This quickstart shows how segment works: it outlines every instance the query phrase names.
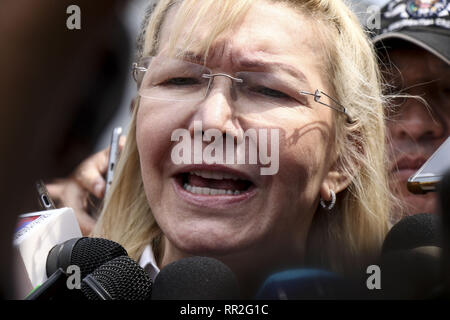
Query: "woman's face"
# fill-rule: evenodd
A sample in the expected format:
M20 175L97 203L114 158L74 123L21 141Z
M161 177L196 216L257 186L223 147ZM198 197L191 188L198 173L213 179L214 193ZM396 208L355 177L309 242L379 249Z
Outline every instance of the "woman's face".
M210 94L200 102L161 101L142 98L137 117L137 142L145 191L152 211L167 240L163 261L169 262L185 255L207 255L211 256L248 259L253 262L262 257L275 257L281 259L301 257L308 231L316 209L322 188L327 181L332 163L332 110L315 103L295 107L275 106L266 109L255 103L237 104L232 94L230 78L216 76ZM296 84L298 90L314 92L317 88L329 92L323 69L322 47L311 21L288 7L263 1L254 3L240 26L233 31L222 35L214 42L206 65L215 73L225 73L233 75L242 71L261 71L275 74ZM203 131L213 128L225 133L238 135L250 129L279 129L279 171L273 175L261 175L261 164L225 164L220 166L175 164L171 156L172 150L179 143L171 141L171 134L178 129L189 130L193 146L194 134L194 121L200 121ZM162 27L159 55L163 54L172 26L175 7L169 13ZM195 185L212 189L231 190L233 194L200 194L194 190ZM207 25L197 28L195 38L207 35ZM261 91L261 95L270 95L274 92ZM203 142L203 149L210 143Z

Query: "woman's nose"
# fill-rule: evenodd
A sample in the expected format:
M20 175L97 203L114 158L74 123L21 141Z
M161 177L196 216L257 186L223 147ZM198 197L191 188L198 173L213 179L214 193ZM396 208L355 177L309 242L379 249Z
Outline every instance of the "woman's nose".
M428 141L441 138L444 133L444 129L440 121L432 114L430 109L422 103L409 98L406 104L403 106L398 115L390 126L391 133L395 139L411 139L415 141Z
M203 101L199 102L197 108L194 118L192 120L189 128L191 132L194 130L194 121L201 121L203 130L214 129L220 130L223 133L233 134L236 135L239 131L233 120L235 111L234 108L231 90L231 84L230 80L225 78L223 79L216 78L214 81L214 85Z

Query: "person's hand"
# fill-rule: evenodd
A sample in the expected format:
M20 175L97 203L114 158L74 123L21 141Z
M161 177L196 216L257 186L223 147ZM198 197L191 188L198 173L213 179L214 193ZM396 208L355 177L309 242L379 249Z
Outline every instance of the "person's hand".
M73 209L76 215L83 236L89 235L92 231L95 225L100 209L99 205L104 197L106 186L105 177L107 170L109 155L109 147L91 156L82 162L69 177L55 180L50 183L46 184L49 194L57 207L69 207ZM119 150L122 150L126 140L122 135L119 144Z

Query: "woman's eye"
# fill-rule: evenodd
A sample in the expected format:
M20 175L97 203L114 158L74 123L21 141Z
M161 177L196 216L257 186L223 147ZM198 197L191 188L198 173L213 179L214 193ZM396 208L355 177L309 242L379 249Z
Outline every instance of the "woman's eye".
M199 80L195 78L184 78L181 77L177 78L171 78L164 82L164 84L168 85L183 86L190 85L194 85L199 84Z
M265 87L259 87L261 88L256 88L255 91L259 93L270 97L284 99L290 99L292 98L288 95L280 91L272 89Z

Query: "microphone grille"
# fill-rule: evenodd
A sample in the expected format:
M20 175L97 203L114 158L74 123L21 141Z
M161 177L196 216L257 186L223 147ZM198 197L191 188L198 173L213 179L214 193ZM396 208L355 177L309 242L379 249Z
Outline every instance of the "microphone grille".
M79 266L81 271L82 278L91 273L98 267L111 260L117 257L128 255L125 249L119 244L113 241L101 238L81 238L76 244L73 249L71 259L71 264Z
M398 250L409 250L423 246L435 246L442 247L442 242L441 225L440 218L436 215L423 213L421 214L417 214L405 217L392 227L386 236L383 245L382 252L385 253Z
M226 300L239 299L240 292L236 277L230 269L224 264L218 260L206 257L189 257L171 263L164 267L155 279L152 298L154 300Z
M122 256L114 259L97 268L91 275L111 296L115 300L150 300L152 288L152 283L150 278L143 268L142 268L133 260L127 256ZM82 283L81 289L86 298L90 300L100 300L99 296L88 286L83 281Z

